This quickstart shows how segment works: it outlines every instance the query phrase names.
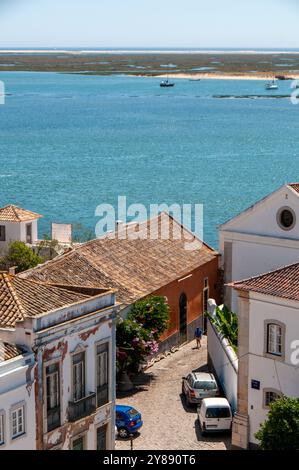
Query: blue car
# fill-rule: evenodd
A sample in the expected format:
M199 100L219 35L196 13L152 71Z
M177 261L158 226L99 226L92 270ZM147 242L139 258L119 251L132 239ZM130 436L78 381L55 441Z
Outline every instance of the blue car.
M142 427L143 423L142 418L140 413L132 407L123 405L116 405L116 426L118 433L121 438L127 438L130 434L134 434Z

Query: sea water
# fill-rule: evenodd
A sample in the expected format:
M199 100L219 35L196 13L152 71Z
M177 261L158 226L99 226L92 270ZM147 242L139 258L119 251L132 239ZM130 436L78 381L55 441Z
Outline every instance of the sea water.
M50 222L80 223L93 231L96 224L95 207L103 202L117 206L117 196L126 195L128 204L141 203L147 206L153 203L204 204L204 236L206 241L216 247L218 243L217 226L283 184L299 180L299 106L293 105L288 98L262 98L268 96L287 95L291 93L289 81L279 82L279 91L266 91L263 80L203 80L196 82L176 78L174 88L162 89L159 85L160 79L152 78L23 72L0 72L0 79L5 83L6 97L5 104L0 106L0 206L11 203L33 210L45 216L40 222L40 236L50 232Z

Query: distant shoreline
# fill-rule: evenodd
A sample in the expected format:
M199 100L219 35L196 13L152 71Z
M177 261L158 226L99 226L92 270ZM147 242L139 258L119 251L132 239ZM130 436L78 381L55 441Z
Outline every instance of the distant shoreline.
M167 76L178 79L213 79L242 80L268 80L278 76L286 78L299 78L299 50L291 52L284 51L275 53L268 51L208 51L204 50L198 51L172 51L166 50L160 51L144 50L146 51L92 50L71 51L65 50L17 50L8 49L0 51L0 72L16 71L31 72L50 72L95 75L119 75L157 77L163 77Z
M295 55L299 55L299 49L285 49L281 50L277 49L251 49L253 50L245 49L193 49L189 48L183 49L108 49L90 49L86 48L78 49L65 48L59 49L60 48L54 49L41 48L33 49L12 49L14 48L4 49L0 48L0 54L62 54L60 53L73 55L82 54L110 54L115 55L120 54L129 55L152 54L179 54L188 55L192 54L205 55L203 54L212 55L216 54L223 55L239 55L237 54L246 55L270 55L277 54L288 55L290 54Z
M165 78L178 79L201 80L209 79L222 80L224 79L229 80L272 80L274 77L270 74L230 74L220 73L216 74L210 73L199 74L177 73L179 74L172 73L174 74L162 74L158 76L156 75L152 78ZM285 78L289 80L295 79L299 79L299 73L295 74L284 74ZM149 75L139 75L139 77L149 77Z

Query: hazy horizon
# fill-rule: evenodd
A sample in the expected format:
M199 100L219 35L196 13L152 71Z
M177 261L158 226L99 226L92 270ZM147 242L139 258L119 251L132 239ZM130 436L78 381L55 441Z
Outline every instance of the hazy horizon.
M183 3L179 0L171 0L144 2L137 0L100 0L46 0L0 0L0 49L15 48L54 48L145 49L228 49L242 49L246 50L265 49L296 49L299 45L299 30L298 25L299 5L297 0L231 0L209 0L187 0Z

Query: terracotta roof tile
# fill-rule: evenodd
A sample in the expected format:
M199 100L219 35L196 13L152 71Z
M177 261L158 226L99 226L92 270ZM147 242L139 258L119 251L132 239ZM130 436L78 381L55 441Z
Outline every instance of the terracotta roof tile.
M14 327L16 322L22 320L26 317L32 317L68 305L81 301L90 297L93 293L89 294L83 293L71 286L63 288L48 284L44 284L4 273L0 273L0 327Z
M295 263L270 272L265 274L253 277L245 280L234 282L228 285L238 290L247 291L251 291L292 300L299 301L299 263Z
M299 193L299 183L289 183L287 186L291 187L292 189L298 193Z
M151 293L217 257L218 253L207 245L203 243L166 213L162 213L158 217L139 224L139 231L144 231L147 235L151 229L157 234L156 239L121 239L125 229L121 228L117 232L108 234L107 237L96 239L86 243L66 254L58 257L45 264L21 274L19 276L41 281L45 281L57 283L63 282L69 284L75 280L76 284L97 285L108 288L112 287L118 290L117 297L120 302L127 305ZM191 241L197 243L197 250L186 250L186 243ZM162 233L170 224L170 239L163 239ZM134 227L129 224L126 229L133 231ZM181 234L181 239L176 238L177 234Z
M1 342L0 340L0 363L14 358L18 356L23 354L25 352L21 348L13 344L12 344L5 342Z
M20 208L14 205L8 205L0 209L0 221L20 222L33 220L39 218L43 217L42 216L38 214L25 209Z

